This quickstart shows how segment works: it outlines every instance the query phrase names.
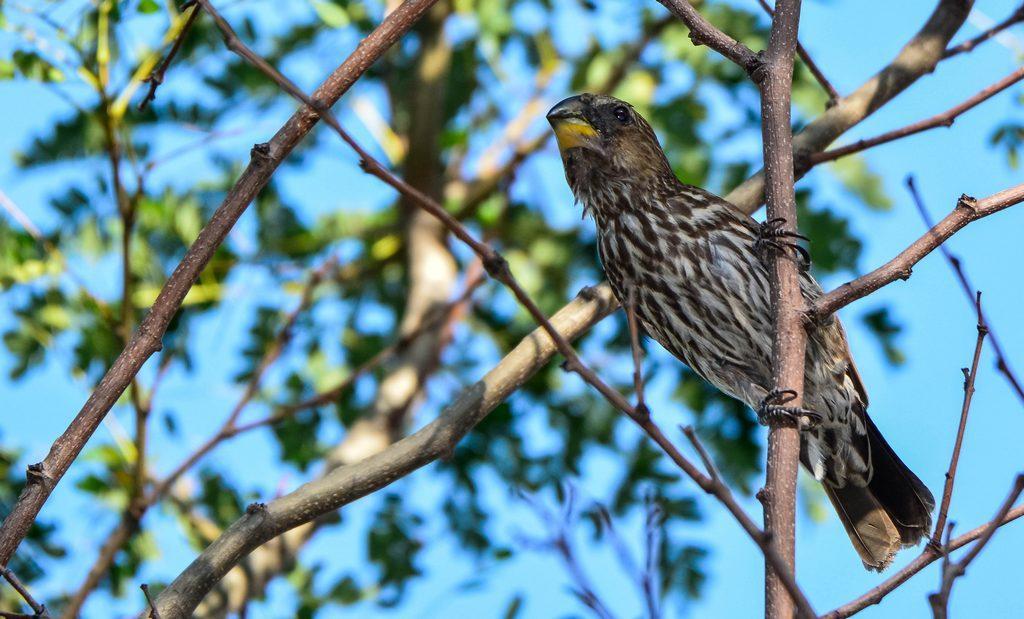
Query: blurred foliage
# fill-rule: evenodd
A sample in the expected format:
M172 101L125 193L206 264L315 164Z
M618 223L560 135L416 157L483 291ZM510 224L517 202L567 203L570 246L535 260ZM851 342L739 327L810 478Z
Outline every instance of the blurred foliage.
M11 380L20 380L49 362L93 384L121 350L123 316L135 325L241 170L247 149L234 136L264 142L272 129L259 121L291 112L293 103L259 72L228 52L208 19L197 20L149 108L139 111L146 76L183 20L171 3L67 0L31 5L0 5L3 27L17 43L0 61L0 79L33 82L69 103L61 116L34 136L14 158L25 177L50 178L43 230L38 240L12 218L0 218L0 290L10 313L2 332ZM681 179L724 193L755 169L759 160L758 96L740 70L707 49L691 45L686 30L654 6L638 10L631 2L556 3L545 0L454 0L441 4L449 53L439 154L449 181L474 179L478 162L532 96L554 101L569 92L610 88L651 118ZM225 375L240 388L254 376L306 277L303 273L333 254L344 256L294 328L292 346L255 395L259 403L297 401L339 381L392 340L407 294L404 213L381 190L354 169L329 190L335 199L314 206L297 200L282 178L306 182L306 168L340 151L329 132L315 131L295 150L206 269L169 329L155 366L190 380L203 344L196 332L226 316L249 325ZM365 499L374 512L358 533L373 573L302 561L288 572L298 617L322 616L329 605L400 605L410 585L431 575L426 551L447 542L472 566L512 560L520 550L498 525L512 498L483 492L485 483L543 494L582 477L592 461L614 462L598 488L615 519L641 515L650 487L667 523L700 521L697 493L608 403L552 366L543 369L463 440L451 456L428 474L446 489L428 501L389 491ZM461 209L457 191L444 198L471 228L502 248L520 280L547 313L555 310L583 284L600 279L590 221L567 226L562 206L541 191L530 161L515 182L501 185L474 209ZM381 2L316 0L272 8L255 2L225 3L224 11L244 40L282 70L311 85L382 19ZM760 431L752 415L672 360L654 355L647 363L652 378L665 376L730 481L749 493L762 464ZM400 157L405 152L425 26L419 26L373 67L339 107L344 122L360 121L377 148ZM449 385L427 401L430 410L477 377L536 325L493 285L478 291L472 311L443 358ZM328 405L279 422L268 433L279 449L257 455L286 474L315 475L337 436L369 410L382 372L377 370ZM179 518L183 536L200 548L210 540L194 518L223 529L244 512L246 502L275 492L274 486L242 490L230 462L213 462L194 474L189 517ZM844 212L818 201L812 184L800 192L801 222L820 276L856 271L862 246ZM136 455L131 448L100 435L91 443L86 467L71 471L74 487L117 515L129 502ZM713 544L663 534L659 552L663 596L679 600L699 596ZM623 391L631 390L625 321L615 317L587 338L584 349ZM123 549L103 584L113 596L130 595L146 563L158 560L161 541L144 527ZM891 206L879 178L857 157L827 167L859 206L875 210ZM759 10L717 3L705 7L709 19L757 50L766 41L766 22ZM30 581L43 574L26 563L62 560L56 526L37 524L15 570ZM175 441L192 416L221 415L217 410L182 410L156 396L152 441ZM802 66L794 82L799 124L821 111L826 99ZM898 324L883 307L864 317L891 361L899 363ZM130 296L121 296L121 249L126 220L113 191L121 184L129 213ZM19 490L12 452L0 452L0 497L7 506ZM354 110L354 101L369 101L391 129L381 131ZM1016 153L1019 126L992 138ZM516 616L530 598L527 592L510 600L505 616ZM525 135L545 133L542 118L533 118ZM152 388L153 374L144 374L143 391ZM573 23L572 33L548 24ZM548 150L543 165L558 166ZM246 306L237 295L258 297ZM463 268L468 254L455 251Z

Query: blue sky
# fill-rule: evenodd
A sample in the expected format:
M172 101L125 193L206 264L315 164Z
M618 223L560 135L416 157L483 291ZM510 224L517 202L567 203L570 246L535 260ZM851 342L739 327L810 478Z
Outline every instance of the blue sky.
M872 416L896 450L938 496L947 464L962 400L960 368L968 364L975 340L974 317L944 260L936 254L918 264L910 281L896 283L845 310L853 351L871 395ZM810 174L824 189L815 195L850 214L866 247L859 266L864 271L885 262L924 231L902 182L912 172L934 216L948 212L962 192L981 197L1020 182L1021 175L987 145L994 127L1022 113L1012 100L1022 92L1017 87L961 117L951 129L937 130L875 149L866 156L873 169L881 172L895 205L891 212L873 213L856 206L823 169ZM482 571L441 543L431 547L425 563L429 576L412 585L408 602L381 617L498 616L516 591L529 590L524 616L541 617L582 614L556 558L546 554L523 555L514 562L485 568L486 585L468 592L456 589ZM951 512L961 532L987 520L1004 498L1014 474L1023 469L1019 439L1024 433L1024 409L995 370L990 346L985 348ZM848 93L883 65L922 24L933 3L807 2L800 38L841 93ZM225 380L256 298L266 285L254 274L234 280L231 293L237 301L201 324L198 372L171 376L161 397L189 420L179 441L160 442L154 458L164 471L208 434L237 397L239 389ZM1017 326L1024 297L1020 267L1024 262L1024 206L968 226L949 245L963 260L975 285L985 293L985 309L1015 367L1024 373L1024 333ZM759 615L762 603L762 557L729 516L712 501L702 503L708 521L700 526L672 526L668 532L713 545L708 567L712 575L703 597L689 605L694 617L746 617ZM0 378L3 441L26 450L26 461L37 461L88 395L88 385L66 374L59 360L15 384ZM948 61L843 139L869 136L942 111L1016 68L1018 60L1008 47L995 41L970 54ZM825 611L858 595L885 577L862 571L836 518L817 523L802 515L798 524L798 578L818 611ZM952 614L963 616L1014 616L1024 607L1024 591L1018 586L1024 527L1018 522L1003 529L953 591ZM41 597L78 583L115 514L71 490L71 482L88 463L75 468L44 509L44 517L67 523L60 538L85 559L54 565L50 585L41 587ZM284 179L286 190L302 203L305 216L340 208L373 208L388 190L356 181L343 201L332 187L332 179L358 176L353 157L340 145L326 140L305 169ZM67 105L43 88L19 82L1 82L0 113L16 121L0 132L0 152L13 153L65 112ZM274 450L270 436L254 435L220 449L210 460L265 498L301 482L251 454ZM57 223L44 198L79 171L57 167L52 175L23 175L6 155L0 158L0 187L42 227ZM358 504L344 510L348 527L321 536L303 554L335 574L362 566L362 552L338 552L360 542L346 531L359 531L371 513ZM552 218L583 228L562 177L557 153L550 149L526 166L518 190L542 190L559 211ZM622 616L638 616L641 606L608 550L584 545L585 564L597 589ZM895 369L887 365L878 346L853 317L888 303L906 328L899 339L908 363ZM934 565L862 617L923 616L927 611L926 594L937 588L938 575ZM161 555L144 573L150 579L172 578L195 555L172 530L168 515L153 514ZM218 149L239 158L278 126L291 107L280 107L234 138L218 143ZM420 471L393 487L424 506L433 505L445 485ZM686 409L666 396L670 386L654 384L650 402L664 428L688 420ZM614 455L596 454L585 463L581 491L599 497ZM271 602L254 607L251 617L278 617L288 610L289 585L281 581L272 586ZM139 600L119 601L98 593L90 616L111 616L139 609ZM535 530L537 521L524 509L507 513L498 526L506 532ZM287 67L308 86L335 63L336 51L311 66ZM99 430L93 446L132 425L128 411L119 411ZM83 263L98 291L116 290L114 272ZM435 387L418 423L429 421L451 391L450 383ZM1011 11L1013 1L978 2L978 11L997 20ZM508 489L484 483L485 500L500 501ZM640 522L626 522L626 534L639 538ZM0 297L0 328L6 324L7 301ZM243 245L248 214L233 240ZM897 558L897 568L917 554L910 549ZM759 518L759 506L751 498L744 506ZM538 425L537 441L550 431ZM244 474L232 463L250 463ZM977 32L968 24L960 38ZM349 49L351 42L338 41L339 49ZM615 1L612 12L629 6ZM670 616L684 610L670 604ZM567 388L580 388L567 377Z

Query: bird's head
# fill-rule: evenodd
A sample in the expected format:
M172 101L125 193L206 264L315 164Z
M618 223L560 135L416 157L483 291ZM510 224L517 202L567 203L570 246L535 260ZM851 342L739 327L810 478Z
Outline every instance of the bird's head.
M633 179L642 182L655 177L673 173L651 126L631 105L614 97L586 93L565 99L553 107L546 116L555 134L570 185L604 179L610 181Z

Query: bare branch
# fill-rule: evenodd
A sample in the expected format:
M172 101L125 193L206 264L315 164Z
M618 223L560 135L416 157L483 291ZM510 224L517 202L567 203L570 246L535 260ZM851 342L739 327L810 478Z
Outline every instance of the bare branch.
M797 223L790 109L792 84L793 58L796 47L801 4L800 0L779 0L774 15L760 83L763 145L766 179L765 191L769 220L779 221L786 232L797 234ZM759 495L764 507L765 532L770 536L772 548L781 555L789 573L795 573L795 526L796 484L799 465L800 433L796 418L778 415L769 418L769 428L765 485ZM800 286L799 265L783 252L775 252L770 266L773 322L773 380L775 390L793 392L789 405L798 409L802 406L806 341L807 334L802 321L804 302ZM765 561L765 617L773 619L789 618L794 615L796 602L782 582L778 568Z
M913 266L955 233L972 222L1024 201L1024 184L1001 191L979 201L963 194L953 211L921 237L884 265L852 281L842 285L819 298L809 310L808 314L812 321L822 321L839 309L898 279L910 278Z
M854 600L823 615L820 619L844 619L853 615L870 606L880 603L883 598L942 556L941 552L928 545L920 555L906 566L892 575L885 581ZM951 540L945 547L945 551L952 552L987 534L991 536L995 529L1014 521L1024 516L1024 504L1005 511L1002 509L995 519Z
M969 412L975 389L979 362L984 340L988 332L981 308L981 293L978 291L976 299L977 329L977 337L974 352L970 369L964 368L964 395L959 424L949 466L946 474L943 495L941 500L937 522L930 543L937 547L941 544L941 536L946 524L954 484Z
M988 329L988 335L997 360L996 366L998 371L1002 374L1024 405L1024 387L1012 369L1002 347L995 331L988 320L983 316L983 321ZM963 292L970 303L975 304L975 288L971 285L960 258L954 255L947 245L943 244L938 248L954 272ZM931 229L935 224L917 190L912 176L906 179L916 206L926 226Z
M22 598L32 610L35 617L42 617L47 618L50 616L44 604L37 602L26 587L12 570L5 566L0 566L0 574Z
M760 62L756 53L741 43L722 31L706 20L688 0L657 0L679 19L690 29L690 39L694 45L706 45L735 63L749 75L753 76L754 72L759 68Z
M935 619L946 619L948 612L948 600L955 580L966 573L966 569L984 548L1011 509L1018 498L1024 490L1024 474L1019 474L1016 479L1009 495L1000 508L996 516L982 532L978 540L967 552L959 562L952 563L948 560L949 552L949 542L942 548L943 564L940 589L928 597Z
M945 59L967 52L971 51L980 44L992 39L1005 30L1018 23L1024 22L1024 5L1021 5L1012 12L1007 18L988 29L973 37L955 46L951 47L944 52L943 59Z
M183 258L125 348L99 383L86 403L62 435L56 440L44 461L30 466L28 482L0 529L0 566L7 563L28 531L44 503L100 423L148 358L161 348L161 339L194 282L250 202L265 187L276 168L312 128L319 118L314 109L304 106L295 112L269 143L254 146L252 160ZM437 0L407 0L387 16L313 94L318 99L332 104L403 34L434 4Z
M144 594L150 610L149 615L150 619L160 619L160 614L155 606L154 601L150 593L148 584L140 584L140 588Z
M921 77L932 72L942 56L949 41L960 28L967 16L971 3L963 0L939 0L936 8L919 32L906 44L889 64L854 91L815 119L793 137L793 150L799 157L822 150L844 133L886 104ZM746 213L754 213L762 204L764 188L764 175L762 171L747 179L724 198ZM807 170L802 168L798 176Z
M827 95L826 109L835 105L842 97L824 74L798 39L796 46L796 52L797 54ZM758 0L759 4L762 8L770 17L774 17L774 9L768 4L766 0Z
M163 82L167 70L180 49L192 26L201 11L194 2L189 2L187 6L181 8L190 12L167 54L144 81L150 85L145 98L138 104L138 110L144 110L151 101L155 100L157 90Z
M1014 71L997 82L983 89L966 100L946 111L928 118L882 134L872 138L859 140L849 145L810 155L808 162L810 166L830 161L886 143L939 127L951 127L957 117L1024 79L1024 66Z

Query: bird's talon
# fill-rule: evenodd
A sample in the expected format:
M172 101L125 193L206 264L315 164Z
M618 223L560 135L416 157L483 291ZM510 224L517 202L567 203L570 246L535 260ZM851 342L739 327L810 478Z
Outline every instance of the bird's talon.
M786 406L786 404L797 397L797 392L791 389L781 389L775 388L770 391L760 403L756 411L759 423L766 426L770 426L774 423L784 420L795 423L798 428L803 429L813 428L821 423L822 419L821 415L805 408Z
M754 246L755 251L764 254L767 248L777 252L791 251L791 257L797 261L801 269L806 271L810 268L811 260L809 251L797 243L796 239L809 242L809 238L794 231L790 231L783 228L786 218L776 217L759 224L757 238L755 239Z

